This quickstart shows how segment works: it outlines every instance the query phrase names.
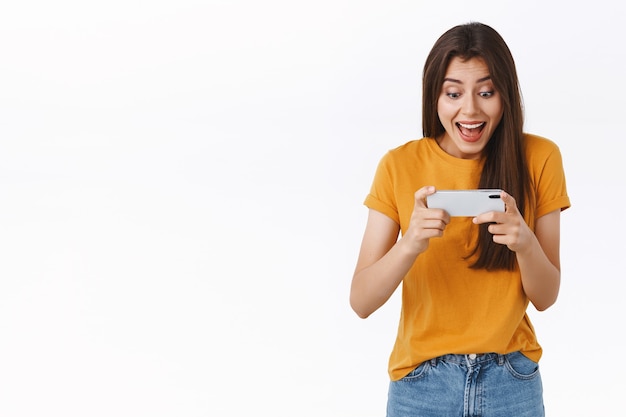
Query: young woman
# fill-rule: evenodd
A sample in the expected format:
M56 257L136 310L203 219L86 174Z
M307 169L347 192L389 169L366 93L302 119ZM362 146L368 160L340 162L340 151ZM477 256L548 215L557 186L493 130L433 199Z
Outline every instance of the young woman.
M389 360L390 383L387 416L498 416L544 416L542 386L537 363L543 353L526 312L529 301L538 310L545 310L556 301L560 284L560 212L570 206L559 148L550 140L523 132L522 102L514 61L507 45L495 30L484 24L472 23L454 27L438 38L425 63L423 75L423 139L411 141L387 153L380 162L371 189L365 201L369 214L351 288L350 305L364 319L383 305L402 282L402 308L396 341ZM442 209L428 208L427 197L440 189L504 189L500 196L505 205L505 212L490 211L473 217L452 217Z

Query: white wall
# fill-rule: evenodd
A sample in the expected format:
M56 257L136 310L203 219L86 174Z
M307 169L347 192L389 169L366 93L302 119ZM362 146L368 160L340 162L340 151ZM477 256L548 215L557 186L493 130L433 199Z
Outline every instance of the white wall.
M118 1L97 2L28 0L0 5L0 416L23 416L379 416L384 415L387 385L386 363L395 334L399 306L397 296L367 320L359 320L348 306L348 290L367 211L362 204L378 161L386 150L420 136L420 77L424 59L437 37L451 26L475 19L491 25L505 37L516 59L527 110L527 130L553 139L561 146L573 207L562 215L562 291L557 305L542 314L530 311L545 352L542 364L548 416L620 416L625 367L620 348L624 314L622 291L625 226L619 213L624 202L623 139L624 14L618 2L599 0L584 6L539 1L313 1Z

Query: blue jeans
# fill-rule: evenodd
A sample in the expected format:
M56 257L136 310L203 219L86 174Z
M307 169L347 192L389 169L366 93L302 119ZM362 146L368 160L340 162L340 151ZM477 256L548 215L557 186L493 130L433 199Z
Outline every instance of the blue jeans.
M538 364L518 352L505 355L493 354L471 355L447 355L424 362L402 379L390 383L387 408L387 417L544 417L543 390Z

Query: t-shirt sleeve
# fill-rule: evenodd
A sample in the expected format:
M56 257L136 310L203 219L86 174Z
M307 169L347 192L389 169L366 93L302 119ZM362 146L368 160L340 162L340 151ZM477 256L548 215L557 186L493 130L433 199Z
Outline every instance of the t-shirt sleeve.
M567 194L566 182L560 150L556 144L549 142L552 146L545 159L538 178L537 194L536 217L540 217L548 213L559 209L562 211L570 207L570 200Z
M381 212L390 218L398 224L400 224L400 222L394 190L394 180L392 156L388 151L379 162L369 194L366 197L364 203L368 208Z

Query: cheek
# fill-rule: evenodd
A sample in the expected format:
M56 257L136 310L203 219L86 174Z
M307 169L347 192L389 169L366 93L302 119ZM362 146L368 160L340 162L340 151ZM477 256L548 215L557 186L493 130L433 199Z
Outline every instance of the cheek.
M454 110L450 105L446 105L442 100L440 100L437 105L437 112L440 120L445 126L445 124L449 124L454 114Z
M499 124L500 120L502 119L503 111L503 107L501 101L494 101L488 110L491 115L492 119L493 119L497 122L496 125Z
M494 108L492 113L493 115L492 117L495 123L493 124L497 127L500 123L502 119L503 114L503 110L501 107L498 107Z

